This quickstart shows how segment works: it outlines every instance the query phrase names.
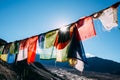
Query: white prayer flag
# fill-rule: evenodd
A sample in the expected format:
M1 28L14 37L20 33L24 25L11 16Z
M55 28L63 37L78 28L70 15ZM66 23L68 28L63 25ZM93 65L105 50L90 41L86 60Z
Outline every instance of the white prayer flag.
M103 11L99 17L97 18L101 20L99 21L101 21L103 25L106 30L110 30L114 27L118 26L117 13L118 12L117 8L111 7Z
M83 72L84 68L84 62L80 60L77 59L77 64L75 66L76 69L82 72Z
M20 41L20 43L19 52L17 56L17 61L21 61L22 60L27 59L28 55L28 44L27 40L24 40Z

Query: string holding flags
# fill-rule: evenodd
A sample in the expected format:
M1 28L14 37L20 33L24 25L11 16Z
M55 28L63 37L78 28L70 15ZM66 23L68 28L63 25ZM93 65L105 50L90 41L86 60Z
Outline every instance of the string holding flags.
M45 33L40 33L42 34L37 35L21 40L13 42L8 43L3 45L0 45L0 60L4 61L8 63L13 63L17 61L21 61L27 59L27 63L29 64L38 61L38 63L40 59L56 59L56 61L61 62L67 61L71 64L70 65L74 67L80 71L83 71L84 67L84 63L88 63L87 62L84 50L82 43L82 41L86 40L92 37L96 36L96 33L93 22L93 19L99 19L103 25L106 30L110 30L115 27L118 26L118 21L117 17L118 7L120 3L120 2L118 2L113 5L105 9L98 12L91 14L93 15L83 17L78 20L79 21L74 22L69 25L64 26L61 28L56 29L49 31Z

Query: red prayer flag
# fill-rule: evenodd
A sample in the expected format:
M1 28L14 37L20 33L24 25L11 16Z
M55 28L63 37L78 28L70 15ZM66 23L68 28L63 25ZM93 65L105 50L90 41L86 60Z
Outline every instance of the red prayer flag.
M36 50L37 44L38 36L35 36L28 39L29 44L28 49L28 55L27 62L30 63L34 62L35 60Z
M93 20L91 16L86 17L82 18L76 22L76 27L78 28L79 34L81 39L79 40L83 40L82 41L92 37L96 35L96 32L94 27Z
M22 60L27 59L28 55L27 56L28 47L29 43L28 45L28 39L24 39L26 40L21 40L20 42L19 51L17 57L17 61L21 61Z

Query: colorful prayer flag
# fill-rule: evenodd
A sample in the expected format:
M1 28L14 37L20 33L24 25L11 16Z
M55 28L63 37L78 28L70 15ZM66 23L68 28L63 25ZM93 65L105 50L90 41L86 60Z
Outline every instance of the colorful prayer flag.
M68 52L70 44L70 42L64 47L66 48L60 49L61 50L56 49L56 61L59 62L64 62L68 60L67 56L68 58Z
M53 31L52 33L52 30L49 34L49 31L46 35L44 34L40 35L39 40L39 46L40 50L39 50L40 55L40 59L52 59L56 58L56 54L54 48L54 46L53 46L56 36L56 32L58 31ZM38 57L39 55L39 54L37 55ZM51 38L53 39L50 39ZM44 47L44 45L45 45L45 46ZM45 47L46 46L48 47Z
M69 49L68 54L68 58L74 58L79 59L85 62L86 62L86 58L83 46L81 41L79 41L79 37L80 37L79 33L76 27L75 26L72 38Z
M66 44L67 46L70 41L72 37L73 31L74 26L75 28L75 24L71 24L71 25L63 27L59 30L55 40L54 46L59 50L60 49L62 49L66 47Z
M9 44L6 44L1 55L0 54L0 59L3 61L7 62L7 58L10 46L11 43L7 43Z
M70 46L72 36L74 27L75 27L75 24L71 24L71 25L63 27L63 28L59 30L55 41L54 45L56 49L55 48L56 52L56 61L61 62L67 61L68 60L67 56L68 54L68 50Z
M44 55L45 55L43 52L44 48L45 36L45 34L40 34L42 35L39 35L37 46L37 50L38 49L36 54L36 58L39 58L37 59L39 62L39 59L45 59Z
M68 58L69 64L73 66L80 71L83 71L84 67L84 62L86 62L86 58L82 43L80 40L79 42L80 36L77 28L75 26L72 38L68 52Z

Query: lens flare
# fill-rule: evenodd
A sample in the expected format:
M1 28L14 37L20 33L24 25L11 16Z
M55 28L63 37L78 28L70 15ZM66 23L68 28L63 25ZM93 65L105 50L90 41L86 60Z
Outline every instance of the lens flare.
M67 32L67 26L63 27L60 28L60 29L63 33Z

